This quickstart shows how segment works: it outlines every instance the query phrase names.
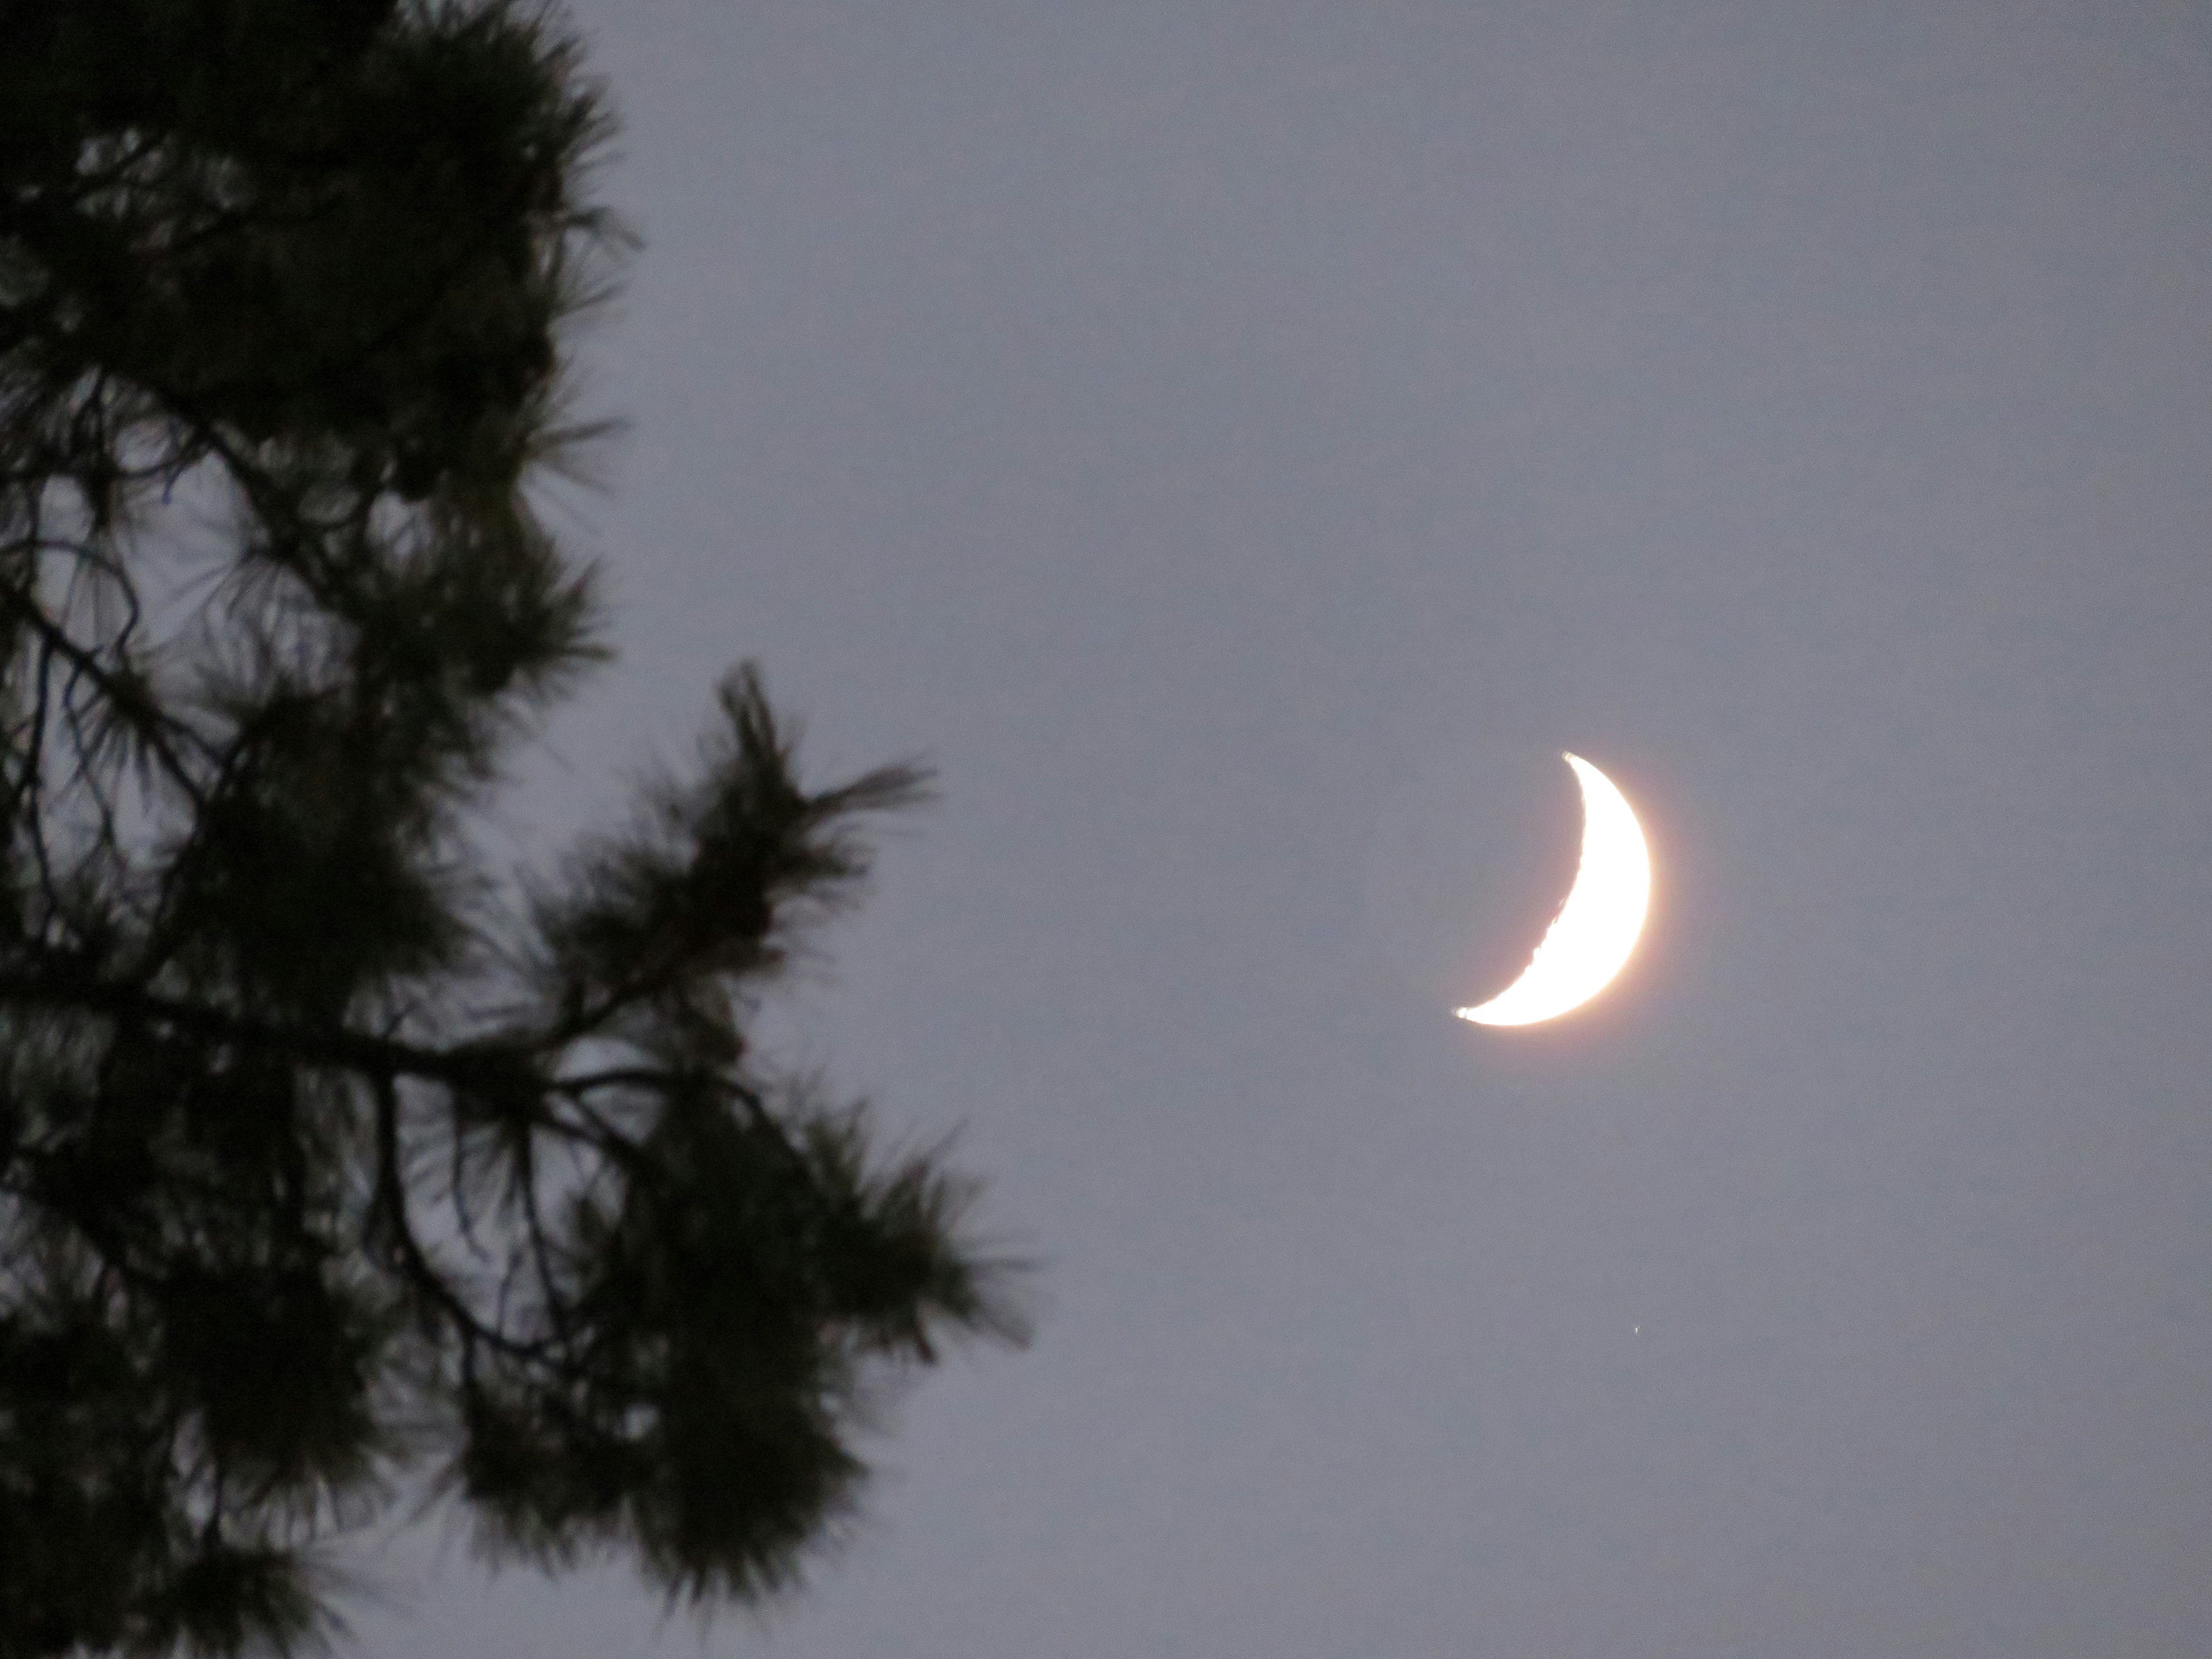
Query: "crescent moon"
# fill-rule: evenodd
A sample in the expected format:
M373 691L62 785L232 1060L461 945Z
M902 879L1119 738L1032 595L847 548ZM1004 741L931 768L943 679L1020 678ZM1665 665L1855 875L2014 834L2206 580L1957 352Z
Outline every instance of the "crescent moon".
M1457 1009L1458 1018L1482 1025L1517 1026L1548 1020L1583 1005L1605 988L1626 964L1640 935L1649 908L1651 872L1648 846L1635 815L1623 794L1598 768L1571 753L1565 756L1580 784L1585 817L1578 872L1561 908L1522 974L1506 989L1479 1006Z

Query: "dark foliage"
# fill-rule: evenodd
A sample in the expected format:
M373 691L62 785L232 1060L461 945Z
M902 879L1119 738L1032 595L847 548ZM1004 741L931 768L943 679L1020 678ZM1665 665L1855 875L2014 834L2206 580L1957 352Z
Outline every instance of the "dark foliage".
M651 790L636 821L504 905L471 852L466 818L531 717L597 658L591 586L532 515L525 485L580 434L559 424L560 336L621 239L580 192L605 121L563 33L514 6L403 0L0 0L0 1656L290 1648L325 1628L314 1540L378 1510L410 1468L437 1468L494 1546L555 1566L595 1551L628 1552L673 1595L708 1605L776 1588L853 1499L862 1469L851 1443L876 1381L963 1330L1016 1335L988 1264L957 1234L965 1189L934 1158L872 1155L861 1120L750 1065L745 1018L799 929L851 896L866 865L854 819L914 799L921 780L898 769L811 793L751 672L730 678L695 776Z

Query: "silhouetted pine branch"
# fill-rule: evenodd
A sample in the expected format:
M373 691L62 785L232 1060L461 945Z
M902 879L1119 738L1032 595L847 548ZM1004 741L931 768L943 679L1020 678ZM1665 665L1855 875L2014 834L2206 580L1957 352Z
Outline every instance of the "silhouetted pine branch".
M878 1380L962 1332L1018 1337L998 1268L961 1239L969 1190L938 1158L872 1154L865 1119L749 1064L746 1016L802 931L852 898L868 866L860 822L916 799L925 780L897 767L810 792L755 672L729 678L694 775L652 787L629 830L589 843L500 915L465 830L526 722L599 658L592 586L530 510L526 485L584 434L561 423L561 327L602 292L623 234L581 189L608 121L569 37L535 10L417 0L0 0L0 1659L101 1651L290 1650L332 1628L313 1540L382 1508L410 1468L435 1468L495 1547L557 1566L598 1551L627 1553L674 1595L708 1604L776 1589L852 1502L863 1472L852 1437ZM224 528L188 605L179 526L218 511Z

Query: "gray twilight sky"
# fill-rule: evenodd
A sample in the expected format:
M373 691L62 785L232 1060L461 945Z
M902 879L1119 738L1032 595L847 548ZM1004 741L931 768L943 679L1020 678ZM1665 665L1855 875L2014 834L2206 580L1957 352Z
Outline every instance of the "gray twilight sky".
M623 659L563 714L510 816L547 836L611 812L638 756L682 752L726 664L754 654L805 724L817 777L923 751L945 795L890 846L876 895L776 1029L916 1139L962 1127L961 1159L992 1182L985 1222L1047 1261L1036 1347L960 1357L906 1397L867 1517L799 1599L706 1637L718 1659L2128 1659L2212 1651L2212 9L2187 0L586 0L579 15L628 128L604 188L646 238L622 304L587 340L592 405L633 422L574 533L608 561ZM386 1586L356 1623L370 1658L584 1659L701 1650L625 1573L494 1578L415 1534L355 1564ZM1474 1031L1448 1012L1510 976L1568 880L1577 809L1562 748L1605 765L1644 813L1660 872L1653 925L1628 975L1584 1014L1522 1034Z

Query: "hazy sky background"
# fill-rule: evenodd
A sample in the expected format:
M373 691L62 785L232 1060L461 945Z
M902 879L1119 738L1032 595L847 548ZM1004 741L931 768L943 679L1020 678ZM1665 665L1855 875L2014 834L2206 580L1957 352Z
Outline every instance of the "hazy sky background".
M817 778L920 751L940 766L945 800L890 847L876 896L779 1030L915 1139L962 1127L961 1160L991 1180L985 1223L1047 1262L1036 1347L958 1358L907 1400L866 1521L788 1608L707 1638L716 1659L2135 1659L2212 1648L2212 9L2179 0L1339 0L587 1L579 15L628 129L604 190L645 236L623 301L589 340L590 405L634 422L573 532L608 562L623 660L560 720L513 821L546 836L613 811L641 756L683 753L725 665L753 654L805 724ZM699 1648L626 1573L485 1580L457 1544L427 1578L419 1535L365 1565L396 1600L356 1620L370 1658L594 1659ZM1577 817L1566 748L1607 767L1645 816L1659 870L1653 927L1613 994L1549 1029L1481 1033L1449 1015L1510 977L1567 884Z

